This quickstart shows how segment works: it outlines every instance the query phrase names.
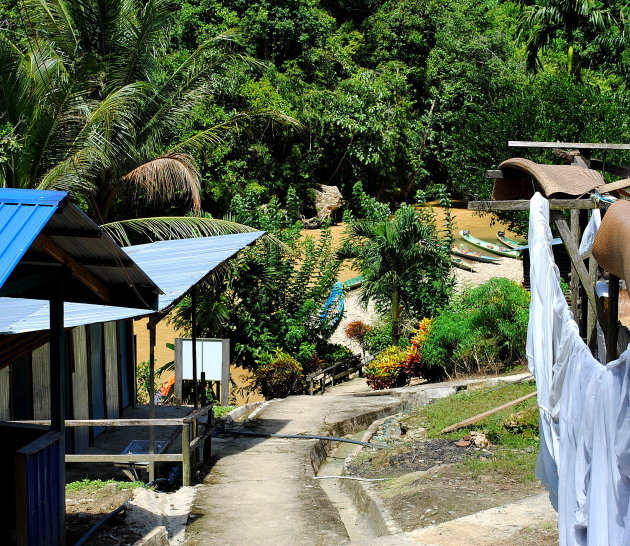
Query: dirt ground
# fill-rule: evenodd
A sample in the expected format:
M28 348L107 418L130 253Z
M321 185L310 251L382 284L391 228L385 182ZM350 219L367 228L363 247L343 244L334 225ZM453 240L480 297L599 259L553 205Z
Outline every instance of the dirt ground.
M116 484L109 484L102 488L93 490L67 491L66 496L66 522L67 544L75 544L82 536L86 534L93 525L127 501L131 500L133 496L132 488L118 489ZM125 526L126 515L122 513L115 516L99 530L89 544L100 545L115 545L132 544L141 538L142 534L129 527Z
M391 449L363 451L346 463L346 474L368 478L389 478L372 484L370 491L379 498L389 514L403 531L410 531L452 520L523 499L528 496L543 493L545 489L536 481L530 481L517 477L497 473L491 463L498 449L495 445L484 449L473 447L457 447L454 440L424 438L423 430L402 430L407 439L392 438L391 434L381 428L372 438L372 442L386 441L392 445ZM558 544L557 525L527 528L516 540L507 542L503 540L495 545L531 546ZM472 458L480 460L474 472L461 462ZM535 452L528 451L533 461ZM484 470L485 462L489 466Z

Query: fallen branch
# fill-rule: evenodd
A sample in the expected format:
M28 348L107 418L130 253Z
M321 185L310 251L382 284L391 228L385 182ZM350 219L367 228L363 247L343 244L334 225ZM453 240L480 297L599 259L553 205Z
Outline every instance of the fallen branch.
M537 395L537 391L534 392L512 401L467 419L445 428L439 432L442 434L448 433L468 425L478 422L486 417L508 408L516 405Z

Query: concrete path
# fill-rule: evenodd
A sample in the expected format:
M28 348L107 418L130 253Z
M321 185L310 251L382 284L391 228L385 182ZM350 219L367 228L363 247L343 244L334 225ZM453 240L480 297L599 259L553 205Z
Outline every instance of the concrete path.
M267 545L324 545L348 543L348 536L336 510L313 476L325 454L323 442L317 440L240 438L213 439L213 467L204 483L199 486L186 533L186 543L192 545ZM352 394L369 390L364 379L356 379L336 387L322 396L293 396L266 404L257 413L255 421L247 430L266 433L307 434L341 436L367 428L372 421L397 412L401 405L401 399L395 396L357 397Z

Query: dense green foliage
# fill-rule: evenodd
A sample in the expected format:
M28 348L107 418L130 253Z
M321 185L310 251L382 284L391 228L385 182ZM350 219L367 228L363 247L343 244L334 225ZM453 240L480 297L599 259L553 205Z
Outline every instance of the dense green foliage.
M421 368L442 369L447 375L462 374L483 371L499 371L505 368L519 364L524 356L528 317L529 295L525 290L512 281L502 278L496 278L466 292L455 300L435 318L431 325L429 335L420 349L422 356Z
M284 397L293 393L300 393L303 387L303 380L302 367L296 359L280 350L276 350L273 355L266 361L262 362L255 372L255 384L265 398L268 399Z
M630 104L625 83L628 65L625 3L620 1L512 0L379 0L355 4L330 0L184 0L139 2L116 0L40 0L22 3L11 0L0 5L0 38L3 72L0 81L0 167L2 184L45 187L71 185L89 198L86 203L105 217L120 218L154 212L157 206L124 196L179 197L168 213L185 211L192 204L214 214L227 212L234 197L254 187L265 202L275 197L294 214L312 215L313 184L337 184L347 198L358 180L368 193L396 203L435 183L444 183L454 197L487 196L492 186L483 173L515 153L507 148L507 140L628 141ZM168 172L170 183L155 187L155 171ZM271 120L287 119L296 118L301 127L288 129ZM551 161L547 153L529 153L533 159ZM621 154L609 154L608 161L622 161Z
M338 256L350 260L356 268L360 270L364 278L361 288L361 299L366 304L370 299L391 315L393 344L397 344L400 337L400 318L403 311L412 316L431 316L438 309L447 303L453 284L450 272L449 246L441 241L431 211L424 209L417 210L409 205L402 205L390 219L387 209L380 209L374 199L362 198L364 218L360 219L349 218L347 236ZM373 206L369 209L364 205L371 202Z
M297 358L306 368L316 355L325 363L330 324L318 316L337 276L339 263L333 250L330 230L321 230L318 239L302 236L300 223L290 223L275 199L264 209L255 196L247 194L245 198L234 204L235 218L260 229L268 230L276 236L276 241L268 241L245 250L218 272L213 281L204 288L198 305L199 335L210 337L227 337L231 339L233 355L236 362L248 368L255 368L262 360L267 360L278 348ZM190 328L190 299L186 299L180 307L176 325L186 331Z

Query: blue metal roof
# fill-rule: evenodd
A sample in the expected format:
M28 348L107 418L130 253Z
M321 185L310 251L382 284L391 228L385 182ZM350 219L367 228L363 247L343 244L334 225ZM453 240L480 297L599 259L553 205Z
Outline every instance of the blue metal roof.
M200 281L221 264L262 236L265 232L250 232L231 235L163 241L123 248L126 254L153 279L163 292L159 297L158 311L167 310L179 300L192 286ZM49 329L48 303L43 301L9 298L0 298L0 333L12 334ZM65 303L65 326L68 327L140 317L149 314L146 310L86 304Z
M144 309L156 309L159 290L146 273L141 270L101 228L90 219L67 198L67 192L0 188L0 294L13 297L49 300L51 283L56 278L63 278L66 287L64 297L68 301L97 304L122 305Z
M9 189L3 189L0 204L0 264L0 287L4 284L23 256L63 201L67 196L67 192L52 192L31 190Z

